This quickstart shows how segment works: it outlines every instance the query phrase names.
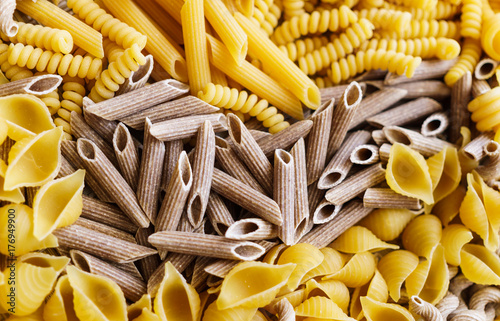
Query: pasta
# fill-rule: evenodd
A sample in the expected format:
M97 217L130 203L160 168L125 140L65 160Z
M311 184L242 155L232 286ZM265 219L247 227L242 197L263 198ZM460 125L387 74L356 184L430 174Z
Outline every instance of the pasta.
M354 320L353 318L349 318L335 302L328 298L320 296L315 296L306 300L294 309L297 316L317 318L320 319L348 320Z
M18 24L14 21L13 17L16 6L16 1L6 1L1 4L0 8L1 12L0 19L1 23L0 24L0 30L4 33L10 36L15 36L18 31Z
M368 297L361 297L361 303L364 315L368 321L372 321L385 319L398 320L413 321L415 320L411 313L406 309L398 304L378 302Z
M339 281L335 280L330 280L318 282L314 279L310 279L306 284L306 297L309 298L316 296L325 296L330 299L334 302L341 308L344 313L347 313L350 298L349 291L346 285Z
M460 267L464 276L469 280L475 283L480 284L498 285L500 282L500 260L498 256L488 250L483 246L476 244L465 244L462 249L460 255L461 259L460 263Z
M294 209L294 216L295 218L294 223L296 240L299 240L305 233L309 231L310 221L310 216L308 195L307 184L306 151L304 139L300 138L291 149L290 153L294 160L295 164L294 172L295 184L295 189L294 196L295 200Z
M386 281L389 292L389 296L396 302L398 302L401 296L401 288L403 283L417 267L419 263L419 259L417 255L407 250L397 250L388 253L381 258L377 266L378 272L379 270L384 280Z
M491 8L488 2L484 0L483 5L483 15L484 23L482 27L481 34L481 43L482 47L488 56L496 60L500 60L500 56L498 47L492 42L495 42L498 36L498 16Z
M297 40L293 42L288 42L287 44L279 46L279 49L283 52L293 61L297 61L301 57L305 56L305 54L309 53L322 47L328 44L328 40L326 37L308 37L303 39Z
M54 293L48 300L45 305L43 309L43 318L45 319L56 318L63 321L67 321L78 320L75 311L73 300L73 289L70 283L67 275L62 275L58 280L55 286Z
M455 148L445 147L442 151L428 158L426 161L431 179L433 192L433 198L434 202L438 202L453 192L459 185L462 175L457 151Z
M287 280L284 291L289 292L295 290L299 285L302 279L308 272L322 263L324 256L320 250L314 246L306 243L299 243L289 247L282 252L277 262L278 265L285 265L289 263L293 263L296 264L295 268Z
M401 33L398 31L381 31L380 34L381 37L395 38L401 38L405 39L427 37L443 37L447 38L458 39L460 35L460 24L457 22L445 20L436 20L433 19L429 20L411 20L409 26Z
M471 118L472 121L476 122L476 128L481 131L487 131L491 130L498 131L497 128L500 123L499 118L499 106L497 102L500 95L500 87L496 87L477 97L468 104L467 109L472 113Z
M386 243L377 238L371 231L364 227L360 226L353 226L347 230L340 236L331 244L329 246L339 251L346 253L357 253L366 251L370 251L375 252L384 249L399 249L399 246L397 245Z
M369 252L360 252L352 256L342 268L337 272L323 277L323 280L330 280L328 279L338 280L342 282L349 287L358 287L368 283L373 276L375 272L376 266L375 257Z
M468 71L472 73L474 69L480 58L482 50L481 45L479 41L471 38L466 38L462 46L461 54L457 62L446 74L444 78L445 83L449 86L453 85Z
M460 32L462 37L469 37L475 39L480 39L481 34L482 14L482 1L465 0L462 7L461 22L461 28Z
M22 188L17 188L10 191L5 191L3 187L4 183L4 179L5 173L7 166L3 160L0 160L0 201L7 201L13 203L18 203L16 204L22 203L25 201L25 197L21 189Z
M257 310L256 308L251 308L239 307L224 309L222 310L218 309L216 302L212 302L204 312L203 321L219 321L244 320L250 320Z
M323 253L324 257L323 261L319 265L312 269L307 272L302 279L301 284L308 280L319 276L323 276L335 273L339 271L343 266L345 262L345 256L336 250L330 247L325 247L320 249L320 252Z
M280 208L283 224L278 227L278 237L287 245L293 245L295 242L295 206L294 202L295 190L295 161L291 154L281 149L277 149L274 156L273 191L273 198Z
M361 305L360 298L365 296L373 299L380 302L387 302L388 298L388 288L386 282L379 271L375 269L375 274L370 282L361 287L356 288L353 292L349 311L350 315L355 317L359 320L364 316Z
M403 246L408 250L420 256L430 259L435 248L440 242L442 232L441 221L435 215L429 214L427 215L420 215L414 218L407 226L403 232L402 237Z
M376 209L366 217L359 222L359 225L366 227L376 236L383 241L391 241L397 238L401 234L408 223L414 218L415 214L411 211L407 209Z
M126 126L121 123L115 129L112 142L114 150L120 171L127 182L133 190L136 190L138 182L140 169L138 152L135 146L130 132Z

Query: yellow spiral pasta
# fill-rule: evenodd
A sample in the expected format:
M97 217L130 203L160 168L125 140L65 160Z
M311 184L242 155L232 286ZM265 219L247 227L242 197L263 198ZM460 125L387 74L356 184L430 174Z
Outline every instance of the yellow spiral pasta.
M317 77L312 79L313 81L320 89L334 86L335 85L328 75L327 77Z
M97 80L88 97L96 103L114 97L116 91L118 91L120 85L124 83L126 79L130 77L132 71L137 71L140 65L144 65L146 62L146 57L142 54L139 45L135 44L125 50L122 55L118 57L115 61L108 65L108 68L102 72L100 76Z
M465 244L469 243L473 238L471 231L462 224L450 224L443 229L442 234L441 243L444 248L445 257L448 264L457 266L460 265L460 254L461 250Z
M353 52L355 48L359 47L362 42L372 37L374 26L369 20L362 18L358 22L353 24L337 37L333 38L331 42L324 46L298 59L299 67L305 74L312 75L318 71L328 66L332 61L336 61Z
M435 248L440 242L442 230L441 222L437 216L429 214L427 215L419 215L410 222L403 232L402 239L403 246L408 250L418 255L426 258L430 258Z
M93 58L89 56L84 57L79 55L74 56L70 54L64 55L60 53L54 53L50 51L45 51L39 48L35 48L29 45L25 46L19 43L15 45L11 44L9 47L9 53L8 62L12 65L16 64L21 67L26 67L30 69L35 69L39 71L46 71L49 73L56 73L63 76L67 74L72 77L77 76L81 78L85 78L93 79L97 77L101 71L102 67L102 60L97 58Z
M384 255L380 260L377 267L387 284L390 296L396 303L399 299L401 294L401 287L403 283L412 272L417 268L419 261L418 255L406 250L396 250Z
M345 256L336 250L330 247L326 247L319 250L323 253L324 257L323 261L316 267L312 269L304 275L303 280L302 278L301 284L308 280L320 276L324 276L330 274L338 272L344 265L346 260Z
M0 46L0 69L4 74L6 78L12 81L18 80L26 78L33 76L33 72L25 67L20 67L16 65L11 65L8 61L9 52L8 54L9 45L1 43Z
M470 38L465 38L462 47L461 53L457 62L446 74L444 78L445 83L450 87L454 85L468 70L472 74L481 56L482 52L480 41Z
M63 79L63 84L62 88L63 90L62 97L63 99L60 104L60 108L54 120L54 124L57 126L61 126L66 133L72 135L70 123L71 119L71 112L75 112L82 115L83 99L86 93L85 84L84 79L76 77L69 77L65 76Z
M434 7L437 3L439 1L435 0L391 0L388 2L398 5L423 9L430 9Z
M327 45L329 41L327 37L323 36L319 37L310 37L290 42L284 45L279 46L279 49L283 52L293 61L295 61L304 56L308 53L310 53L322 47Z
M364 227L360 226L353 226L340 235L334 242L329 245L331 247L339 251L346 253L356 253L360 252L369 251L375 252L384 249L399 249L398 245L386 243L379 239L368 229Z
M308 34L323 33L327 31L336 31L341 28L345 28L357 21L357 17L351 9L344 5L337 9L318 11L314 11L311 13L305 13L299 16L294 17L286 21L277 28L275 30L272 36L272 40L278 45L283 45Z
M365 71L376 69L384 69L399 75L405 74L408 78L412 77L415 70L420 64L422 60L420 57L415 57L392 51L387 51L382 49L376 50L377 51L370 49L366 51L358 51L355 55L351 54L331 64L331 70L329 70L329 76L333 83L337 84Z
M61 103L57 89L49 93L39 96L39 97L44 103L52 116L53 115L60 109Z
M278 24L279 19L281 15L281 10L276 4L271 1L267 3L261 0L256 0L253 15L250 20L254 22L257 25L269 35L271 35Z
M483 16L484 22L482 27L481 40L482 47L486 54L496 61L500 60L500 48L498 44L500 35L500 14L493 11L490 6L488 1L483 1Z
M376 209L358 223L367 228L382 241L391 241L397 238L403 231L406 226L415 216L413 212L407 209Z
M83 20L97 30L100 31L103 36L108 38L124 48L129 48L136 43L141 50L146 46L147 37L125 23L115 18L104 10L96 3L92 0L68 0L66 5L70 8Z
M325 276L323 279L325 280L330 279L338 280L345 283L349 287L358 287L363 285L369 282L375 272L376 266L375 257L369 252L361 252L354 255L344 266L341 270L333 274Z
M475 39L480 39L481 34L482 18L482 0L463 0L461 19L461 28L460 32L461 36L465 37L469 37Z
M365 18L372 22L375 28L380 29L378 28L384 29L388 28L398 30L404 30L409 27L412 17L411 13L400 11L393 10L374 8L369 9L365 9L354 12L358 14L358 18Z
M442 1L437 1L437 5L425 10L423 9L413 7L399 6L391 3L385 2L383 4L383 8L395 10L400 11L404 11L408 12L412 15L412 19L417 20L429 20L433 19L440 20L446 20L451 19L460 12L460 6L452 4L448 2Z
M287 20L295 16L298 16L304 13L304 0L282 0L282 4L284 12L285 18Z
M284 121L284 116L278 112L277 108L269 105L266 99L260 99L254 94L248 95L247 91L238 91L237 89L219 85L208 83L205 87L203 91L198 92L197 97L210 104L221 108L228 109L234 112L240 112L256 118L263 123L264 127L269 128L269 132L273 134L282 130L290 126L288 122Z
M306 317L322 319L339 320L345 320L354 321L354 319L347 316L342 310L335 302L328 298L320 296L315 296L306 300L298 306L295 309L296 316L302 317Z
M20 43L48 50L65 54L70 53L73 48L73 39L71 35L68 31L47 27L19 22L18 25L19 26L18 33L12 37L8 37L2 33L0 34L3 40L15 43Z
M485 93L477 97L468 104L468 110L472 113L471 118L472 121L476 122L476 128L480 131L487 131L491 130L498 131L500 123L500 86L498 86L493 88Z
M296 266L286 283L285 290L287 292L295 290L299 285L302 279L308 272L322 263L324 256L320 250L314 246L306 243L298 243L284 250L278 260L277 264L282 265L291 263L296 264Z
M362 320L363 316L360 298L365 296L377 301L382 302L387 302L389 296L387 283L382 276L380 272L376 269L373 277L371 281L363 286L359 287L354 290L350 304L349 311L350 315L358 320Z
M105 55L108 61L108 64L115 61L124 51L124 49L117 44L118 43L112 41L108 38L104 38L103 41L103 47Z
M388 320L409 321L413 321L415 320L411 313L405 308L399 304L379 302L375 300L368 297L361 297L361 301L362 309L364 315L368 321Z
M341 308L344 313L347 313L349 303L350 299L349 290L345 284L337 280L329 280L318 282L314 279L310 279L306 284L306 297L309 298L316 296L324 296L330 299Z
M500 257L483 246L476 244L465 244L461 251L461 262L460 267L462 272L467 279L477 284L500 285Z
M399 38L406 39L428 37L440 37L451 38L457 40L460 38L460 23L446 20L437 20L433 19L431 20L412 20L408 28L396 31L381 30L376 36L383 38Z

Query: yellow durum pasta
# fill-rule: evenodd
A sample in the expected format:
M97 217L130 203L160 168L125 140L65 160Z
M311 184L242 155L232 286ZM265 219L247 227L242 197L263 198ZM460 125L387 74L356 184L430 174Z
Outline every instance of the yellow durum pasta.
M386 243L377 238L370 230L364 227L360 226L353 226L347 230L340 236L331 244L329 246L339 251L346 253L356 253L360 252L369 251L375 252L384 249L399 249L398 245Z
M476 244L465 244L461 251L461 262L460 267L465 277L474 283L485 284L500 285L500 257L483 246Z
M323 319L346 320L355 320L355 319L348 317L337 304L330 299L325 297L320 296L316 296L310 298L306 300L301 304L295 308L295 312L297 316L317 318Z
M10 191L5 191L3 187L4 185L4 179L5 173L7 169L7 166L3 160L0 160L0 201L7 201L13 203L23 203L25 200L24 194L21 189L22 188L17 188Z
M446 147L440 152L430 157L426 161L429 169L429 173L432 181L434 202L437 202L449 195L458 187L461 179L461 169L456 148Z
M358 287L363 285L369 282L375 272L376 266L375 257L369 252L361 252L354 255L346 264L342 269L335 273L323 277L323 280L332 279L341 281L349 287Z
M460 254L461 250L465 244L469 243L473 238L471 231L461 224L450 224L443 229L442 233L441 244L443 245L445 253L445 257L448 264L454 265L456 266L460 265Z
M284 250L278 260L277 264L282 265L290 263L296 264L296 266L286 283L285 292L295 290L306 273L321 264L324 258L324 256L322 252L314 246L306 243L298 243Z
M364 315L368 321L386 320L401 321L413 321L415 320L411 313L406 309L398 304L378 302L368 297L362 297L361 302Z
M397 250L384 255L380 260L377 267L380 272L387 283L389 294L396 303L400 297L401 286L408 276L417 268L419 261L418 256L411 252L406 250Z
M343 282L336 280L329 280L317 282L316 280L312 279L306 283L306 297L310 298L314 296L325 296L332 300L336 304L341 308L344 313L347 313L350 298L349 291L347 287Z
M328 247L326 247L319 250L323 253L324 257L323 261L316 267L307 272L302 279L301 284L308 280L315 277L319 276L323 276L337 272L343 267L346 261L346 257L335 249Z
M376 209L358 223L367 228L380 239L383 241L391 241L397 238L403 231L406 226L415 216L413 212L407 209Z
M387 302L389 296L388 291L388 286L381 273L377 269L372 279L369 283L355 289L352 295L349 310L350 315L354 317L358 320L362 319L363 315L360 298L365 296L377 301L382 302Z
M441 221L434 215L428 214L430 215L419 215L411 221L405 229L402 235L402 243L405 248L419 256L422 256L429 259L436 246L440 242L442 230Z
M76 321L79 321L75 311L73 299L73 289L70 283L67 275L62 275L58 280L52 295L45 305L43 312L43 318L46 320Z

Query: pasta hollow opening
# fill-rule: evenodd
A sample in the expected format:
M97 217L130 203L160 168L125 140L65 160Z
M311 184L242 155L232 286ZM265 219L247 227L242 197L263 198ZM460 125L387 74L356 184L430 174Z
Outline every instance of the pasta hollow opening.
M344 97L344 101L346 108L350 108L357 105L357 104L361 99L362 95L362 91L358 83L356 82L352 82L346 90L346 93Z
M317 224L323 223L332 219L335 214L339 211L338 206L337 206L333 204L326 204L326 205L322 207L315 213L314 222Z
M79 150L81 155L89 160L94 160L96 157L94 146L88 141L80 140L79 139L77 143L77 147Z
M219 138L221 137L216 136L215 139L216 146L224 149L228 149L229 146L228 145L225 139Z
M487 61L481 65L478 71L478 73L476 73L476 76L483 77L492 74L495 68L495 66L493 63L493 61Z
M387 136L391 138L395 143L400 143L404 145L410 145L411 143L411 141L409 137L403 133L399 131L393 129L389 129L385 132L386 136Z
M290 163L293 159L290 154L283 150L280 150L276 151L276 157L278 157L285 165L290 164Z
M264 249L259 246L252 245L248 244L249 245L240 245L234 248L234 252L239 256L246 259L252 259L252 260L257 258L264 253Z
M241 144L242 139L241 134L241 130L240 123L236 117L228 117L229 121L229 124L228 124L231 130L231 135L233 139L237 144Z
M59 77L45 77L34 82L29 86L28 90L36 93L40 92L44 92L51 88L55 88L59 85L61 81Z
M485 149L486 153L490 154L494 154L500 152L500 147L499 143L498 143L494 141L490 141L485 147Z
M90 268L90 266L87 261L81 254L76 251L71 251L71 257L75 264L77 266L83 271L91 273Z
M126 129L122 126L118 126L118 129L116 137L117 137L116 142L116 146L119 151L122 152L124 151L128 144L128 137Z
M325 176L324 180L326 184L330 186L335 184L341 180L342 180L343 176L342 173L337 172L333 172Z
M367 148L361 148L356 151L355 155L354 155L357 160L362 161L366 161L370 159L373 155L373 151Z
M134 72L130 80L131 80L131 83L136 83L140 81L143 78L148 75L150 68L151 70L151 65L153 61L152 59L146 57L146 63L136 72Z

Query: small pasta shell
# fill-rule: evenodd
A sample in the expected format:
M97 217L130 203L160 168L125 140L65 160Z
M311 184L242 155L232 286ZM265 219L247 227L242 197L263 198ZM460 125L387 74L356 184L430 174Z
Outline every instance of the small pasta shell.
M384 249L399 249L398 245L386 243L377 238L370 230L364 227L360 226L353 226L340 235L334 242L329 245L331 247L339 251L346 253L355 253L369 251L375 252Z
M22 193L21 188L17 188L10 191L5 191L3 187L4 183L4 179L5 173L7 169L7 166L4 161L0 159L0 200L3 201L7 201L13 203L23 203L25 200L24 193Z
M500 285L500 258L483 246L475 244L465 244L461 251L461 262L460 267L465 277L472 282L479 284L483 284Z
M461 169L456 148L445 146L441 152L430 157L426 161L429 169L429 173L432 181L434 202L437 202L445 197L454 191L460 182L461 178Z
M306 284L306 294L307 298L315 296L322 296L326 297L330 299L334 302L341 308L344 313L347 313L350 298L349 291L347 287L344 283L337 280L329 280L318 282L314 279L310 279Z
M128 320L132 320L142 314L143 309L152 310L152 306L151 297L149 294L144 294L140 299L127 307L127 312Z
M432 213L439 217L443 225L446 226L459 214L460 207L463 200L466 194L466 188L460 184L453 192L443 199L435 204L432 209Z
M469 243L473 238L471 231L461 224L451 224L444 228L442 232L441 243L443 245L445 252L445 256L447 263L456 266L460 265L460 254L461 250L465 244Z
M326 319L343 320L355 320L355 319L348 317L337 304L330 299L320 296L315 296L306 300L301 304L295 308L295 312L297 316L309 317Z
M375 272L376 266L375 258L372 253L368 252L361 252L354 255L346 264L341 270L333 274L325 276L322 280L333 279L338 280L343 282L349 287L353 287L353 288L361 286L369 282Z
M275 304L281 300L286 299L295 307L302 303L306 298L306 290L305 288L301 288L281 296L278 296L274 299L268 305L264 307L265 310L272 314L276 314L275 308Z
M79 320L74 309L73 300L73 289L71 286L67 275L62 275L64 276L60 277L55 287L54 292L50 298L45 305L43 312L43 316L45 320L77 321Z
M217 300L217 307L222 310L235 307L256 308L265 306L271 302L282 287L287 283L297 264L271 265L266 263L256 262L243 262L232 269L224 279L220 294Z
M390 297L396 302L399 300L400 296L401 287L403 283L407 278L417 267L419 263L419 259L417 255L407 250L397 250L384 255L380 260L377 267L387 284Z
M298 243L284 250L277 262L278 265L292 263L296 264L296 267L290 276L286 285L287 291L293 291L298 287L305 274L322 263L324 256L320 250L314 246L306 243Z
M409 147L399 143L395 143L391 148L386 173L386 180L389 186L396 192L406 196L413 197L423 200L425 203L430 204L434 203L432 188L432 183L427 164L423 156Z
M388 320L395 321L413 321L415 320L411 313L401 305L397 304L379 302L368 297L361 297L362 308L364 315L368 321Z
M301 282L302 283L310 279L318 276L322 276L334 273L340 270L344 266L345 262L345 256L340 253L336 250L330 247L326 247L319 250L324 254L324 258L320 265L312 269L308 272L304 276Z
M357 320L361 320L363 317L362 309L360 299L361 297L366 296L380 302L387 302L389 296L387 283L382 276L382 274L376 269L375 273L371 281L361 287L355 289L352 295L350 307L349 311L351 316L354 316Z
M133 319L131 319L129 320L136 321L160 321L160 318L150 310L146 309L148 308L143 308L140 315L137 317Z
M358 224L367 228L380 239L383 241L391 241L397 238L403 231L406 226L415 216L413 212L407 209L376 209L358 223Z
M402 235L402 241L404 248L418 255L426 258L430 258L432 252L436 245L440 242L442 231L441 221L434 215L422 215L418 216L411 221L405 229Z
M205 311L203 316L202 321L232 321L236 320L240 321L246 321L250 320L257 310L257 308L249 308L240 306L231 308L223 309L218 309L216 302L212 302Z
M281 254L288 246L282 243L275 246L268 251L264 257L262 261L265 263L272 264L276 264L276 263L278 259Z

